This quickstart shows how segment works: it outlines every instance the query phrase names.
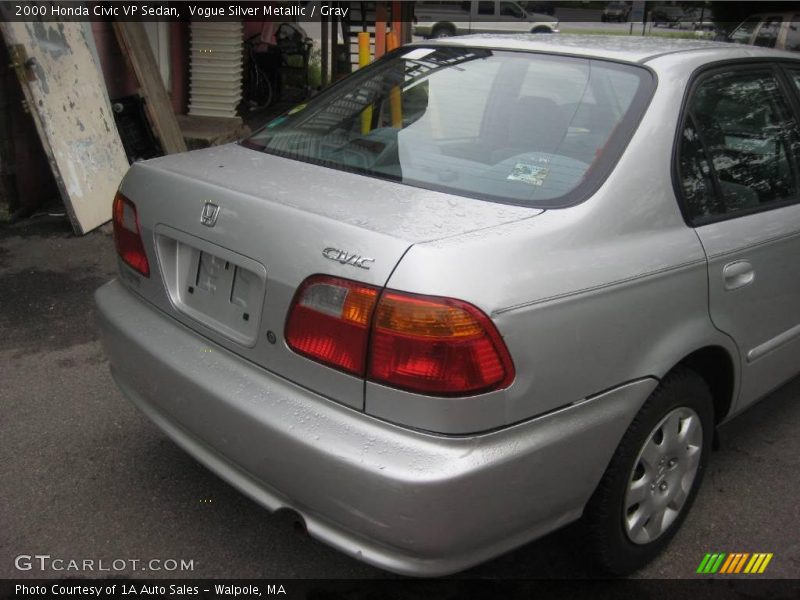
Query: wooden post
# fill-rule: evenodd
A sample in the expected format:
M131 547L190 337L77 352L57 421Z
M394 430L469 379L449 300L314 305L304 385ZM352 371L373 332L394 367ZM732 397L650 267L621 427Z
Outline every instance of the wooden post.
M187 147L173 111L172 106L141 22L131 22L115 21L113 25L120 47L133 69L145 100L145 111L161 144L162 148L166 154L185 152Z

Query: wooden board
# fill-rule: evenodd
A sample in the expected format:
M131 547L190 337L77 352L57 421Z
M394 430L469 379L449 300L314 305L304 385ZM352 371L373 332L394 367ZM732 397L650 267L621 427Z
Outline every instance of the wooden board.
M145 111L164 152L168 154L187 151L187 147L176 119L159 70L144 28L141 22L114 22L113 26L123 53L128 59L139 83L141 94L145 102Z
M70 219L77 234L87 233L110 219L113 197L129 165L113 119L89 24L73 22L20 22L0 21L0 28L27 103Z

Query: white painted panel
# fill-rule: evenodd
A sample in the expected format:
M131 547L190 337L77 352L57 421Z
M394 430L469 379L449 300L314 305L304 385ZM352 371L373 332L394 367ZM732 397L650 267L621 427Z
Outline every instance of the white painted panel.
M5 42L13 52L15 46L23 47L28 60L22 87L73 227L78 234L88 232L110 219L113 197L129 165L113 118L89 23L67 22L17 22L1 21L0 26Z

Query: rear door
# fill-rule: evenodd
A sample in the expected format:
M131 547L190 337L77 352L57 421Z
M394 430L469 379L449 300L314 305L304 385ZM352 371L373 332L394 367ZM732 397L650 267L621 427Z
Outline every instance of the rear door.
M728 66L704 73L695 82L686 108L679 152L678 177L682 188L685 218L694 226L708 256L710 314L715 325L734 339L740 349L742 376L739 408L746 406L800 371L800 180L798 172L800 133L790 82L773 63Z

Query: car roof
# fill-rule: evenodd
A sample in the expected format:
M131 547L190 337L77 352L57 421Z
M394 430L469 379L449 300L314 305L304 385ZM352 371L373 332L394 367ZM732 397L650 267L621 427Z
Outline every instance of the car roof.
M425 41L421 45L437 44L539 52L580 56L590 58L599 58L638 63L643 63L657 57L704 50L717 50L719 55L718 59L760 56L769 57L798 58L797 53L729 43L655 36L544 34L475 34Z

